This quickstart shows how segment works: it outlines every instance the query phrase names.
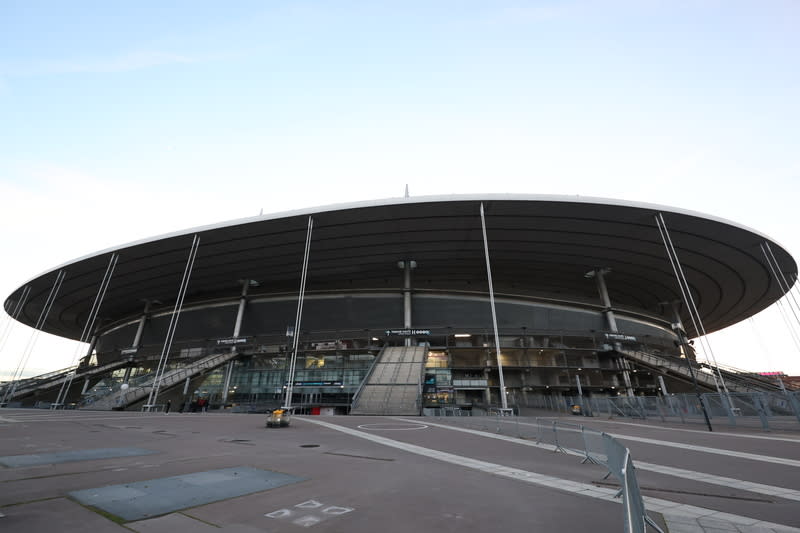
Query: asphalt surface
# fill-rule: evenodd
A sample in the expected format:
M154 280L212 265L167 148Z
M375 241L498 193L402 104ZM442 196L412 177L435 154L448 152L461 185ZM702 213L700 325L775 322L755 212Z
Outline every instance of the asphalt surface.
M294 417L289 427L266 429L264 415L221 413L151 414L132 412L45 411L29 409L1 409L0 414L0 458L16 458L0 471L0 532L178 532L182 531L289 532L310 528L314 531L389 532L427 531L480 532L504 529L549 532L622 532L623 507L603 494L619 487L602 466L582 463L579 456L561 453L536 442L537 420L529 416L511 421L477 417L441 418L376 417ZM647 508L661 508L663 500L676 507L650 515L667 531L715 531L680 526L673 521L697 508L749 519L756 525L728 531L779 531L777 524L800 529L800 433L766 433L754 430L709 433L683 427L627 423L597 418L563 417L562 422L578 423L613 434L631 450ZM158 507L142 506L143 519L129 520L84 502L78 495L101 498L110 492L131 503L158 500ZM230 492L237 471L288 480L285 484ZM108 457L91 451L134 448L151 454ZM513 478L535 472L540 482ZM192 506L190 491L204 498ZM56 462L51 457L71 457L76 460Z

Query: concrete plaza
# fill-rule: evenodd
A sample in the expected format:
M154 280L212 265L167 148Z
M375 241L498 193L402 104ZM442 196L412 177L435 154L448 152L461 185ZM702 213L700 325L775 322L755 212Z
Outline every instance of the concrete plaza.
M478 532L499 530L620 532L623 528L623 508L613 496L618 486L600 465L582 464L579 456L554 452L550 445L536 443L533 416L510 420L500 433L492 419L475 417L416 418L384 417L294 417L290 427L265 429L265 415L212 412L179 414L2 409L0 417L0 529L5 532L177 532L182 531L289 532L309 527L316 531L375 532L439 531ZM653 518L671 533L800 531L800 434L743 430L708 433L693 427L630 423L602 418L563 418L614 435L631 450L647 508Z

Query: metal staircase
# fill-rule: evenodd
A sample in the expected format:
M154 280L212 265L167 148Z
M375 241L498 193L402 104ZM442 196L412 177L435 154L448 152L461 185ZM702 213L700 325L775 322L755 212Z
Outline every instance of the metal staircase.
M130 364L130 361L126 359L112 362L102 366L72 367L41 375L10 383L6 385L8 393L4 390L0 391L0 398L5 397L6 402L20 399L38 392L50 390L61 386L70 379L74 381L107 373Z
M427 347L414 346L386 347L365 379L353 402L350 413L354 415L403 415L408 416L419 415L424 365L427 354Z
M630 360L664 374L686 381L691 382L692 377L685 359L669 358L645 352L622 349L616 349L618 353ZM750 377L738 372L724 369L720 369L727 388L731 392L760 392L779 389L776 385L762 380L749 379ZM716 367L705 363L693 363L694 374L698 384L715 391L717 390Z
M719 370L729 389L732 382L748 388L748 392L765 392L770 391L777 392L782 390L780 386L774 381L768 378L743 370L721 365L713 366L707 363L701 363L700 365L713 371Z
M95 397L80 406L81 409L96 410L120 410L148 397L154 385L154 375L150 374L148 379L140 385L133 386L124 390L116 387L106 395L99 397ZM188 366L166 371L162 376L159 387L159 392L165 392L174 386L182 384L185 380L214 369L226 363L237 356L238 352L228 352L220 354L216 354L197 360Z

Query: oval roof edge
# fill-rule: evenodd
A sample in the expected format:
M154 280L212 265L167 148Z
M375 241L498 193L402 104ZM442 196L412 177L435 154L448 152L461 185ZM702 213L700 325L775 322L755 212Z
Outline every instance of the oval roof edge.
M275 220L318 213L397 205L445 202L492 201L517 201L581 203L654 210L695 217L728 225L753 233L777 245L788 253L787 248L774 239L761 232L731 220L701 212L666 205L620 199L575 195L501 193L487 193L485 194L456 194L398 197L370 200L365 200L304 208L227 220L209 224L187 228L143 238L100 250L65 262L30 278L19 286L14 293L35 280L64 268L72 264L147 243L228 227L262 221Z

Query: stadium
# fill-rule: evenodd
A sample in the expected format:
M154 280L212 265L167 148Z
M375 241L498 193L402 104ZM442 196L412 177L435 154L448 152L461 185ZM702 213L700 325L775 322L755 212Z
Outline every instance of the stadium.
M696 361L691 339L722 329L764 310L790 290L797 277L797 263L781 245L754 230L715 217L666 206L576 196L458 195L378 200L253 217L184 230L104 250L57 267L28 281L6 298L3 308L14 320L48 333L89 343L88 351L73 367L7 384L2 393L5 404L121 409L196 407L198 400L214 408L259 409L288 403L308 413L420 414L429 409L527 406L533 397L651 395L691 389L745 391L774 387L767 379Z

